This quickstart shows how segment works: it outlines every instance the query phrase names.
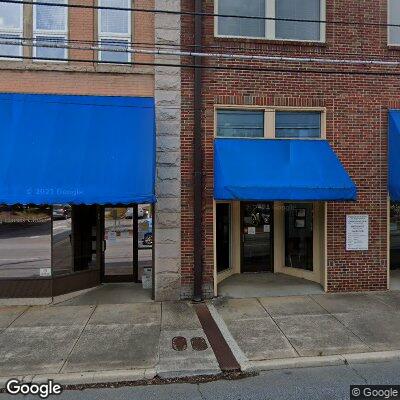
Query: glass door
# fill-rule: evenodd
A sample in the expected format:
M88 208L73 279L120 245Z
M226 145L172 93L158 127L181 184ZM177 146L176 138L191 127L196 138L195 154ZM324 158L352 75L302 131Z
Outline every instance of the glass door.
M102 270L103 282L130 282L137 281L137 207L104 207L101 215L103 230L103 246L102 251L103 255L102 266Z
M273 271L273 203L247 203L242 203L241 209L242 231L242 259L241 272L266 272Z

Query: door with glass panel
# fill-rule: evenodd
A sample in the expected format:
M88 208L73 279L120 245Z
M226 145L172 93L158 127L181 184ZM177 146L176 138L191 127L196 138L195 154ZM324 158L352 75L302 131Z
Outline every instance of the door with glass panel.
M245 202L241 204L242 255L241 272L273 272L273 203L261 202Z
M285 243L285 266L287 267L313 271L313 204L309 203L288 203L284 205Z
M137 207L104 207L101 211L101 216L102 234L104 239L102 245L102 282L132 282L137 280L136 272L137 270Z

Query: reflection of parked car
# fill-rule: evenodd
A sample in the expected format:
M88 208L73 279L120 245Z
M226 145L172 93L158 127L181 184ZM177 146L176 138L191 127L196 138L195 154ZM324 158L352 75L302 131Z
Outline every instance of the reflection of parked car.
M71 210L69 206L59 206L55 205L54 207L53 205L53 220L61 220L70 218L71 214Z
M152 246L153 242L153 237L151 232L147 232L144 236L142 241L143 245L150 246Z

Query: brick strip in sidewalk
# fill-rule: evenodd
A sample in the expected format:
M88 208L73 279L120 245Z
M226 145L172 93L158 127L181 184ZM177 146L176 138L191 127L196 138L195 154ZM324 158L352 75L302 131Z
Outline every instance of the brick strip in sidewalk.
M216 358L221 370L224 372L231 372L240 371L240 366L229 346L225 340L217 324L213 318L208 308L205 304L199 304L195 306L196 312L203 329L214 352Z

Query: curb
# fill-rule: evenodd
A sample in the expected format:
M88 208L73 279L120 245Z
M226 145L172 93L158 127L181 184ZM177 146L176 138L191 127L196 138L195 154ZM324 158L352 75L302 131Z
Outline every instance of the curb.
M153 379L156 375L156 370L154 369L125 370L107 371L72 373L48 374L18 376L0 377L0 389L4 389L8 380L14 378L26 383L43 383L51 379L63 385L77 385L98 384L107 383L132 382Z
M311 357L304 357L280 359L268 360L252 361L253 366L255 371L259 372L263 371L284 369L301 368L313 367L334 366L352 364L372 363L377 362L383 362L396 360L400 360L400 351L396 350L397 351L386 351L366 353L355 353L338 355Z

